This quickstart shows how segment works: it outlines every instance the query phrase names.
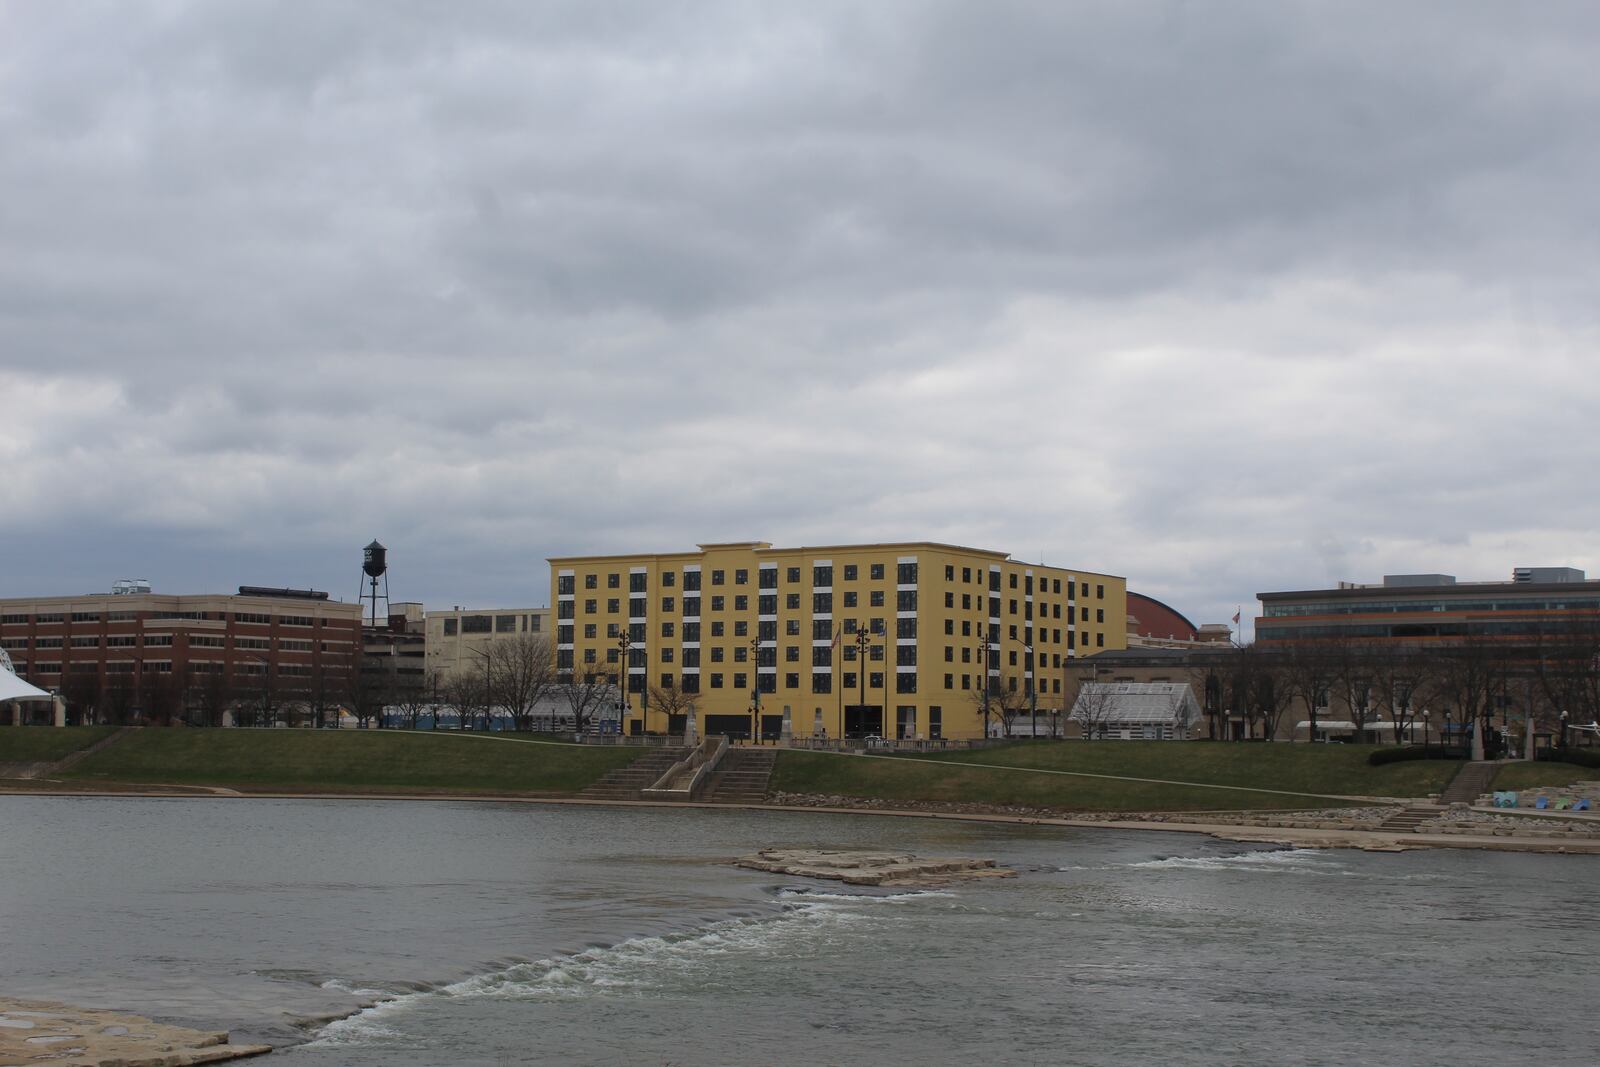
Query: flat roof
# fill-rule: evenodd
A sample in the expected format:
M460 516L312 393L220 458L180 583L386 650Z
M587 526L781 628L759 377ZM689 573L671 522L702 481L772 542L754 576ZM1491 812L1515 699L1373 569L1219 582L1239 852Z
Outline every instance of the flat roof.
M697 545L698 551L646 552L597 555L554 556L545 558L550 565L586 562L605 562L647 559L692 559L703 555L708 551L731 549L749 549L754 555L805 553L811 554L850 551L910 549L921 548L974 555L1025 568L1029 567L1125 580L1124 576L1081 568L1037 563L1014 559L1009 553L954 544L928 541L884 542L776 547L762 541L725 542Z
M1489 593L1509 595L1520 594L1543 594L1567 592L1600 593L1600 579L1578 582L1537 583L1505 582L1458 583L1451 585L1409 586L1382 586L1267 592L1256 593L1257 599L1264 602L1313 598L1354 600L1361 599L1396 599L1465 598Z

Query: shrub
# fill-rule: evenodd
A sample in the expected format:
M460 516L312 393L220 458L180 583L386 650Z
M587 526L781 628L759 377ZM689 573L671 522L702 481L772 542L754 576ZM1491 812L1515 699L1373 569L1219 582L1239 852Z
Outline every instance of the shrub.
M1555 747L1549 751L1548 760L1567 763L1588 768L1600 768L1600 750L1585 748L1568 747Z
M1392 763L1422 760L1458 760L1464 758L1465 754L1461 748L1455 746L1433 745L1419 746L1388 747L1375 750L1368 755L1368 763L1372 766L1381 766Z

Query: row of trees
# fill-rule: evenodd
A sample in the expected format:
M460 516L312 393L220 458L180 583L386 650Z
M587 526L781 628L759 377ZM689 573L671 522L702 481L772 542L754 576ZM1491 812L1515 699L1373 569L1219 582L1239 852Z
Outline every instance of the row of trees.
M1249 646L1200 655L1190 669L1194 689L1213 725L1225 714L1243 718L1249 736L1270 739L1279 736L1290 713L1313 724L1334 719L1352 723L1355 741L1363 740L1374 724L1386 724L1398 744L1441 721L1446 734L1464 734L1467 725L1480 722L1488 732L1496 716L1515 725L1523 720L1556 734L1564 723L1589 723L1600 713L1600 627L1570 625L1559 630L1547 628L1518 640L1484 636L1431 644L1332 639L1281 646Z

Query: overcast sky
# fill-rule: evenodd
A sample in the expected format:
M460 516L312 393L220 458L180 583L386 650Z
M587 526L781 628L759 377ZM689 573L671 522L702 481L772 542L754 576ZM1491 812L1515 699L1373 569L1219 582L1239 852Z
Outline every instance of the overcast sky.
M1257 592L1423 570L1500 580L1517 564L1600 568L1600 400L1596 356L1600 224L1600 10L1592 4L890 2L704 3L0 0L0 595L83 593L135 575L168 592L227 591L241 583L312 586L355 597L362 545L376 536L390 546L391 596L439 607L545 604L548 554L686 549L698 542L759 539L782 545L929 539L1000 549L1023 559L1118 573L1201 622L1224 620Z

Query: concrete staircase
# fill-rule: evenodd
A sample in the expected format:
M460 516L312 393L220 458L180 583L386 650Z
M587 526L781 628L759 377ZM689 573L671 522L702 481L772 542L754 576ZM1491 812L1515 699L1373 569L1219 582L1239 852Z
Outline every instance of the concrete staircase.
M1484 762L1467 762L1440 796L1440 804L1445 806L1455 803L1473 804L1480 794L1490 791L1494 780L1501 766L1498 762L1482 761Z
M639 800L642 790L651 786L677 762L684 757L684 749L674 747L651 749L626 766L612 770L590 786L581 791L578 796L588 799L623 800Z
M740 747L729 750L711 776L702 796L703 800L716 803L764 803L767 797L768 785L777 754L774 748L754 748Z
M1421 824L1440 815L1441 809L1434 806L1427 807L1413 807L1402 809L1378 825L1377 830L1393 832L1416 832Z

